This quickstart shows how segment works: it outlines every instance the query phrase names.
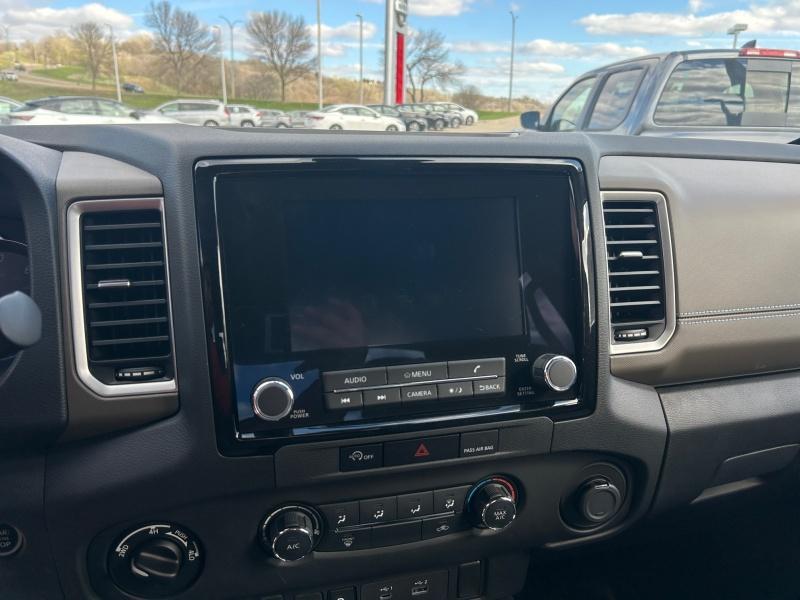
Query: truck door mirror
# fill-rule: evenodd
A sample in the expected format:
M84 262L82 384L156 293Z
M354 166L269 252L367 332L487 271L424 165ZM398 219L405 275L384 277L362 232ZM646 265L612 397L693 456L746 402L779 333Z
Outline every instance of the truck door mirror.
M540 111L529 111L521 114L520 118L522 127L526 129L535 130L540 129L541 119L541 115Z

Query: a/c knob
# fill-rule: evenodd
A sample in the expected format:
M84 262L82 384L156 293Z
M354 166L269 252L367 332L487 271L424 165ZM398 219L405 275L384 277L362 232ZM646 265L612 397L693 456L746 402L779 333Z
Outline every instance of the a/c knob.
M311 553L316 546L319 539L320 529L320 520L312 510L302 507L285 507L276 511L267 517L262 525L262 545L275 557L282 561L289 562L299 560Z

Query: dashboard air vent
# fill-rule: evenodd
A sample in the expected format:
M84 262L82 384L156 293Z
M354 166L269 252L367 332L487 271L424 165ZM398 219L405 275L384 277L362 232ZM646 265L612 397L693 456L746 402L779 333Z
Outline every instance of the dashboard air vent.
M674 304L671 254L669 240L664 198L660 194L623 192L618 194L604 193L603 207L608 265L610 304L610 323L612 335L612 352L656 350L664 345L674 330Z
M106 390L127 384L139 384L161 382L173 379L172 341L166 258L161 206L128 210L121 206L119 210L109 210L110 200L99 210L82 210L79 222L80 246L80 276L85 335L85 349L88 371ZM93 201L79 204L92 205Z

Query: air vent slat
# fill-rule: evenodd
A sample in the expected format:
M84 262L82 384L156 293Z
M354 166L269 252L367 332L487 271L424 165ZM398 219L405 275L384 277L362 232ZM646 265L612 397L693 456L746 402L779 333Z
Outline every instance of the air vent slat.
M604 200L604 213L608 267L612 338L616 344L632 344L657 338L664 331L666 320L663 269L663 251L657 202L633 198L629 200Z
M96 340L92 341L92 345L96 347L103 346L150 343L155 342L163 342L169 340L169 336L149 336L151 337L129 338L120 338L108 340Z
M88 212L81 216L81 240L86 337L90 367L106 383L122 382L117 374L123 369L146 367L149 373L154 369L171 379L171 338L164 243L161 210L144 208L131 210ZM133 383L129 377L123 383Z
M94 321L90 322L90 327L111 327L125 325L151 324L158 323L167 323L167 317L154 317L152 318L142 318L126 319L107 321Z
M84 251L100 251L115 250L136 249L159 248L162 246L161 242L133 242L129 243L94 244L84 246Z
M151 261L147 262L129 262L111 263L89 264L85 266L85 269L90 271L116 269L140 268L163 267L164 265L162 261Z

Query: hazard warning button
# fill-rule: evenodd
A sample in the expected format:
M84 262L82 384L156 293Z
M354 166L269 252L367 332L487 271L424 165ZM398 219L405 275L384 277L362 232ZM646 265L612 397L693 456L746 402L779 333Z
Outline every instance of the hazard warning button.
M392 466L422 463L459 457L459 435L450 435L391 442L387 442L384 447L384 466Z

